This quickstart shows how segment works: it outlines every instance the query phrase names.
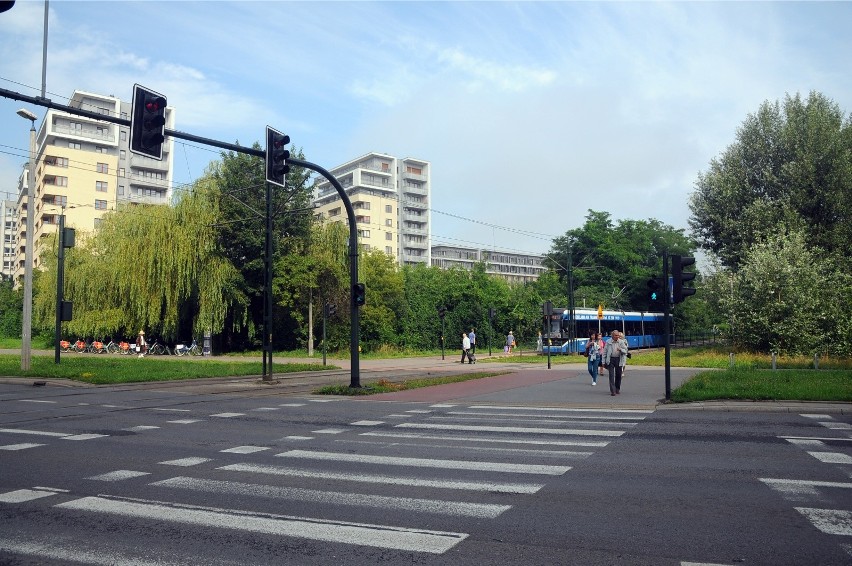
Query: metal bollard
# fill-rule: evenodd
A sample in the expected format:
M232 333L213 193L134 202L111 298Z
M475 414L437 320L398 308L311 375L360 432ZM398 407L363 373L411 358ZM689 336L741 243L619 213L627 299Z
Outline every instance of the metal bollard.
M819 354L815 353L814 356L814 369L817 370L819 369Z
M729 364L731 369L735 368L734 367L734 354L733 352L729 354Z
M776 362L776 358L777 354L774 352L772 352L772 370L777 370Z

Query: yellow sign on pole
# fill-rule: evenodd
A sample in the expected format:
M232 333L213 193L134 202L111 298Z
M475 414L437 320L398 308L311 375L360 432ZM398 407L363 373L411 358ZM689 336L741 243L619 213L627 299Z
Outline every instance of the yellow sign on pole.
M603 319L603 309L602 305L599 304L597 314L598 321Z

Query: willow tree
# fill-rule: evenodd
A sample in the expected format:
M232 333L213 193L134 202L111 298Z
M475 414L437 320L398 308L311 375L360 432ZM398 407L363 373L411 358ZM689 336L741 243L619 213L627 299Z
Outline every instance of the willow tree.
M210 196L217 190L211 176L205 176L191 189L179 195L174 206L135 205L122 207L104 216L99 229L92 233L78 233L78 246L68 251L65 270L65 297L74 303L73 320L65 324L65 333L72 337L133 336L141 329L158 334L167 340L187 337L178 335L179 331L201 334L205 330L222 331L228 312L234 310L242 314L236 318L245 322L246 297L241 293L240 273L217 249L213 229L219 219L218 200ZM49 254L45 259L46 271L40 279L35 309L37 323L44 329L52 327L55 313L56 259Z

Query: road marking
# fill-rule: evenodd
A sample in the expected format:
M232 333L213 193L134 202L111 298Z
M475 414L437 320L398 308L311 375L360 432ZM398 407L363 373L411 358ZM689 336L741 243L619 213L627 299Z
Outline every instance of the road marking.
M348 429L331 428L327 428L329 429L323 429L311 431L312 433L319 434L339 434L344 432Z
M779 436L779 438L788 439L786 440L792 439L811 440L834 441L852 441L852 438L827 437L809 437L787 436Z
M230 453L247 454L262 451L270 449L266 447L252 446L239 446L237 447L221 450L220 452L226 453Z
M203 422L199 419L181 419L177 420L168 421L166 422L177 424L190 424L198 422Z
M304 403L283 403L285 404L280 404L279 407L299 407L307 405Z
M34 488L32 489L39 490L43 490L50 491L58 493L70 493L70 490L65 489L48 487L38 486L34 486Z
M279 466L244 464L225 465L217 469L229 471L238 471L274 475L315 478L377 484L400 485L432 488L520 494L532 494L537 492L545 485L541 484L507 483L476 481L429 480L413 477L402 477L382 475L337 473L314 470L303 470Z
M138 426L132 427L124 429L122 430L131 431L141 431L148 430L157 429L161 428L158 426L144 425L140 425Z
M727 564L713 563L707 563L701 562L703 563L687 562L681 562L680 565L683 566L732 566Z
M818 424L822 425L829 429L836 430L852 430L852 425L847 423L839 422L819 422Z
M77 441L93 439L98 438L107 437L110 435L100 434L79 434L75 435L66 435L61 437L61 439L66 440L73 440Z
M479 462L459 460L449 460L383 456L297 450L292 450L287 452L276 454L277 457L370 464L463 470L488 471L495 472L546 475L562 475L572 468L565 466L537 465L529 464L514 464L495 462Z
M357 426L372 426L384 424L384 422L382 421L368 420L361 420L363 421L358 421L351 423L350 424L350 425Z
M601 413L599 412L628 414L629 413L644 414L653 414L653 410L612 409L578 408L541 407L528 407L506 406L484 405L476 405L467 407L471 409L510 410L538 411L567 412L571 413L580 412Z
M389 414L391 415L386 415L386 418L410 418L414 415L406 414Z
M252 409L250 410L254 411L276 411L281 409L278 407L261 407Z
M510 414L504 413L488 413L473 411L449 411L445 414L454 415L466 415L489 416L494 416L502 418L509 417L532 417L542 419L563 419L569 417L573 420L578 419L600 419L605 418L611 420L640 421L645 419L645 417L627 416L618 416L604 417L600 415L588 416L590 415L547 415L539 414L517 413Z
M22 443L18 444L5 445L0 446L0 450L14 451L21 450L43 446L45 446L44 444L32 443Z
M56 492L48 491L24 489L21 489L1 494L0 495L0 503L21 503L49 496L56 495Z
M157 501L135 500L119 500L102 497L86 497L56 505L60 508L137 518L144 518L177 523L302 538L327 542L350 544L423 553L441 554L451 549L469 535L458 533L413 529L384 525L376 525L325 520L310 518L245 512L218 508L172 504Z
M20 402L43 403L54 404L58 403L56 402L58 401L50 400L46 400L24 399L19 399Z
M414 409L416 410L411 410L405 411L406 413L417 414L428 414L433 412L434 411L419 409Z
M503 454L518 454L540 456L544 457L575 458L585 458L592 455L592 452L561 451L551 450L529 449L497 447L464 446L445 444L415 443L410 443L395 441L379 441L357 440L338 439L334 442L349 443L358 443L385 446L402 446L425 447L447 449L462 449L470 451L493 452Z
M0 428L0 433L18 434L35 435L56 437L60 437L69 436L69 433L62 433L42 431L31 430L21 429L14 429Z
M806 418L817 419L823 419L828 420L833 419L833 417L829 415L825 414L801 414L799 415Z
M311 440L315 437L301 436L292 435L290 436L284 437L285 439L290 440Z
M202 457L186 457L188 458L177 459L168 461L158 462L162 465L167 465L187 467L198 465L207 462L211 461L211 459Z
M557 429L525 427L510 427L490 426L468 425L455 425L431 423L402 423L394 426L401 428L415 428L445 430L492 432L562 435L597 436L607 436L614 437L623 435L624 431L595 430L573 429Z
M438 415L434 416L430 416L429 419L440 420L467 421L492 421L499 420L505 422L527 423L572 424L576 426L603 426L626 427L634 427L638 423L630 422L612 422L590 421L558 420L552 420L529 418L519 418L515 415L504 415L498 418L481 416L482 417L465 417L453 416Z
M183 477L177 477L149 484L156 486L191 490L212 493L228 493L246 496L304 501L337 505L400 509L410 511L456 516L483 518L494 518L511 508L511 505L484 504L402 497L394 497L346 492L324 491L309 489L283 487L227 481L220 481Z
M225 412L224 413L212 414L208 416L212 417L225 418L229 418L241 416L245 416L245 413Z
M187 559L184 557L167 561L159 554L153 562L139 556L121 555L114 551L99 552L80 546L76 546L70 541L61 539L55 543L48 541L34 541L29 538L25 540L9 538L0 538L0 548L16 554L31 557L37 557L41 559L36 563L45 563L46 559L63 564L88 564L102 566L112 566L116 564L123 564L135 566L181 566L187 564Z
M189 409L164 408L153 408L151 409L156 411L173 412L191 412L191 410Z
M360 433L361 436L372 436L396 438L422 439L437 440L451 440L469 442L537 445L564 446L605 447L610 441L557 440L541 440L506 438L484 438L464 436L454 436L432 435L421 433L411 433L388 431L373 431L369 432Z
M341 399L331 398L327 398L325 399L310 399L308 400L309 402L320 403L337 402L342 400Z
M824 463L841 464L852 464L852 456L843 453L831 452L822 452L810 451L807 453Z
M847 536L852 536L852 512L844 510L837 510L795 507L795 509L811 521L814 526L823 532L829 534Z
M84 479L100 481L118 481L140 477L146 475L150 475L150 473L130 470L117 470L115 471L106 473L86 478Z
M759 478L763 483L787 496L792 496L793 499L798 499L802 500L819 495L816 487L841 488L852 489L852 483L823 481L800 480L769 478Z
M435 405L430 405L430 408L450 408L455 407L458 405L452 404L433 404Z
M795 445L804 447L805 446L811 447L826 448L826 446L824 442L820 440L808 439L801 439L787 438L786 440L791 443Z

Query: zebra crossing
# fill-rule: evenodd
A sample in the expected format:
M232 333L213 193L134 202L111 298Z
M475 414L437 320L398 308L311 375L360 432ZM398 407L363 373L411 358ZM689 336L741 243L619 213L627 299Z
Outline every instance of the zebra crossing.
M0 503L7 505L45 505L57 512L73 514L75 521L101 521L109 518L153 521L254 535L281 536L301 540L433 555L442 555L466 540L465 520L495 520L571 471L573 464L602 449L648 416L652 410L609 410L437 404L426 408L418 408L376 416L284 435L277 443L233 446L212 452L197 450L174 459L155 461L138 469L101 469L81 479L97 488L79 494L58 488L27 486L0 494ZM224 424L250 410L202 414L194 412L176 420L172 411L158 411L165 418L127 428L139 434L162 434L162 427ZM0 429L0 444L5 435L45 436L50 440L24 447L22 442L0 447L6 450L44 449L47 442L82 437L96 443L109 435L89 435L18 429ZM0 548L20 548L20 543L0 535ZM144 492L144 497L129 496L122 484ZM282 505L295 513L270 511ZM259 413L273 412L274 408L257 407ZM311 400L288 405L308 406Z

